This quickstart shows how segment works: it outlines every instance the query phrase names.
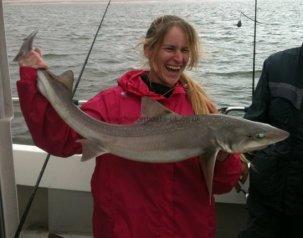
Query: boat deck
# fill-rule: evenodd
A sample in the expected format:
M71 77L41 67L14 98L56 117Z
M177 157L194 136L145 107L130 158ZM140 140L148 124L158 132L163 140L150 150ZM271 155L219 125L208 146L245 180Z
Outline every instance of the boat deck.
M24 227L24 230L22 238L56 238L56 236L49 236L49 232L57 234L61 237L68 238L92 238L91 229L91 210L84 214L75 213L72 207L68 210L65 209L65 215L63 218L61 213L55 210L61 211L63 204L61 207L62 202L66 205L66 200L70 200L71 197L63 191L50 191L59 199L59 203L47 205L49 194L50 192L48 188L40 188L26 223ZM217 219L217 233L216 238L236 238L240 230L244 227L247 216L247 211L244 204L221 203L216 203ZM24 201L19 203L20 207L21 211L25 205L24 202L28 199L23 199L28 196L33 187L25 186L18 186L18 192L21 197L19 195L19 202L21 198ZM78 219L72 219L72 217L78 217L81 216L81 221ZM88 206L84 206L86 210L89 210L90 203ZM85 195L78 193L77 197ZM76 201L70 201L72 205ZM55 209L50 212L49 208ZM74 192L71 196L75 196Z

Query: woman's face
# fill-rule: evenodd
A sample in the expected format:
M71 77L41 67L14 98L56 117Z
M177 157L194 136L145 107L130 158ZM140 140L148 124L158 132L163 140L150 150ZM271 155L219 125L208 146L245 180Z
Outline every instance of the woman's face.
M151 66L149 77L151 81L165 85L170 87L174 86L179 79L182 73L185 69L189 60L189 49L187 40L185 34L181 28L177 26L173 26L167 33L164 38L163 42L159 48L158 52L154 52L153 53L154 49L148 49L144 52L147 57L151 61L152 57L151 57L154 53L156 54L154 58L155 62L150 62L150 68Z

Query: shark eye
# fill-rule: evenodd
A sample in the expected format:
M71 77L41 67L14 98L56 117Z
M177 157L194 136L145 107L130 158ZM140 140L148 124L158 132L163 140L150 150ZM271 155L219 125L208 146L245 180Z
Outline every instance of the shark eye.
M259 133L254 136L258 139L261 139L265 137L265 134L263 133Z

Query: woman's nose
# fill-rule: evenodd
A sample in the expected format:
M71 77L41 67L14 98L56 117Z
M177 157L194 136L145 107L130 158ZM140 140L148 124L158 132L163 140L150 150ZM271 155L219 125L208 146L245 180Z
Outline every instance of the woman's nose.
M176 51L174 57L175 60L179 62L182 62L183 60L183 55L181 51Z

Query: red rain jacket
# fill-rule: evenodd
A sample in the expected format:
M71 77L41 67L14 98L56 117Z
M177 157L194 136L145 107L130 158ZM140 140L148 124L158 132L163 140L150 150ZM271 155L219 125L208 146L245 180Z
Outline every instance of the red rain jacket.
M91 187L94 203L93 226L94 238L146 238L159 237L168 238L173 237L188 238L192 237L207 238L214 238L216 229L214 202L210 203L205 181L200 169L198 159L193 158L177 163L157 164L143 163L127 160L110 154L106 154L97 158L94 172L91 181ZM173 111L183 115L193 115L192 107L181 84L177 85L171 96L167 98L150 91L140 76L144 71L135 70L126 73L118 80L118 85L101 92L84 104L81 109L91 116L100 120L112 123L125 124L133 123L139 118L142 97L147 96L157 100ZM21 79L17 82L17 86L20 99L20 103L23 114L36 145L54 155L65 157L77 153L81 153L81 145L75 141L80 137L61 120L46 99L37 91L36 82L36 70L23 66L20 70ZM238 155L231 155L225 161L216 163L213 187L213 192L217 194L229 192L238 181L241 171L241 163Z

